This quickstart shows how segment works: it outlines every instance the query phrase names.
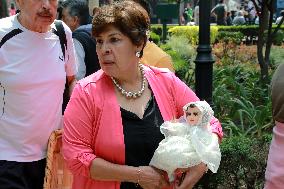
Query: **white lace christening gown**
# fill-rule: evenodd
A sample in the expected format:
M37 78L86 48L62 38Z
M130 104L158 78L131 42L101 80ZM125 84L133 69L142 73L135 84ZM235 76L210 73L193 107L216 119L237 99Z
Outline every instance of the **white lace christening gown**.
M161 132L165 135L165 139L160 142L158 147L155 152L151 160L150 165L167 172L171 183L174 179L174 171L178 168L186 168L194 166L200 164L201 162L205 163L210 170L214 173L216 173L220 164L221 156L217 137L214 137L209 124L205 126L191 126L186 123L178 123L166 122L161 125Z

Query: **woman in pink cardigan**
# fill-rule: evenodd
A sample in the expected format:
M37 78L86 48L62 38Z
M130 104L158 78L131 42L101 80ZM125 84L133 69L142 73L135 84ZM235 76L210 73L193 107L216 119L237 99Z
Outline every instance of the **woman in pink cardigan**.
M162 123L183 116L183 107L186 103L199 100L195 93L190 89L171 72L167 69L160 69L141 65L139 61L143 54L143 49L147 40L150 21L148 16L144 9L132 1L125 1L102 7L93 20L93 35L96 39L99 61L102 69L78 82L74 90L64 115L63 154L68 166L74 175L73 184L73 189L132 189L136 188L153 189L175 188L179 189L190 188L201 178L207 169L206 165L202 163L191 168L180 185L169 183L164 172L150 166L149 163L160 141L164 138L159 128ZM223 134L219 121L214 117L210 123L215 134L220 140Z
M272 79L271 86L272 108L272 114L275 121L275 125L273 129L273 137L270 148L267 162L267 166L265 174L265 178L266 180L265 185L265 189L283 189L284 185L284 157L283 153L284 145L284 90L283 92L284 84L284 63L282 63L277 69L274 74Z

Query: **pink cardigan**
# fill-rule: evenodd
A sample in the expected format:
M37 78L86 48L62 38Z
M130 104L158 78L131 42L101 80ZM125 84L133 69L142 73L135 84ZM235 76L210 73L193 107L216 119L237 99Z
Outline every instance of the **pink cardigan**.
M120 189L120 182L108 181L99 181L90 179L90 169L91 163L94 158L99 157L116 164L125 164L125 150L123 130L120 108L116 98L113 84L110 78L101 70L78 82L74 90L64 115L63 153L65 159L69 168L74 175L73 184L73 189ZM166 69L160 69L144 66L146 77L155 97L164 121L170 120L174 118L178 118L183 115L182 107L189 102L199 100L193 91L189 88L171 72ZM217 119L213 118L211 122L213 132L217 133L221 139L223 135L221 125Z
M271 143L269 152L268 156L266 172L265 173L265 178L266 180L264 189L283 189L284 183L284 158L283 154L284 144L284 123L278 122L276 120L273 130L273 138Z

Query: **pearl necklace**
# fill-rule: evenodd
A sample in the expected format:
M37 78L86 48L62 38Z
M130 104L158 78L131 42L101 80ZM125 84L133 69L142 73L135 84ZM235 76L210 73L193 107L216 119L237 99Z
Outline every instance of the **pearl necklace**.
M142 86L140 90L136 92L127 91L121 87L118 83L115 78L111 77L112 80L114 84L123 96L127 97L128 98L132 98L134 99L141 96L145 89L146 81L145 73L143 68L142 64L139 64L139 68L142 76Z

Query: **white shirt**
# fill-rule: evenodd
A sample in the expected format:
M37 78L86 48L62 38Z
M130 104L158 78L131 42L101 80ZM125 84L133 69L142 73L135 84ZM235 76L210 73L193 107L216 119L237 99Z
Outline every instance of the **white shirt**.
M194 14L194 19L195 25L199 25L199 5L197 5L196 7L195 5Z
M85 55L85 53L84 49L82 45L77 39L73 38L74 45L76 54L77 64L78 71L76 75L76 79L79 80L85 77L86 73Z
M276 20L276 22L274 23L279 24L282 18L282 16L279 16ZM282 25L284 23L283 21Z
M46 157L46 152L48 139L52 131L62 126L62 98L66 79L66 75L71 76L76 74L76 69L74 48L70 29L63 23L67 39L66 61L63 60L63 55L58 36L51 31L44 33L33 32L25 28L18 22L17 15L0 19L0 41L8 33L14 29L20 28L23 32L6 41L0 49L0 140L0 160L5 160L23 162L37 161ZM54 23L51 28L55 28Z

